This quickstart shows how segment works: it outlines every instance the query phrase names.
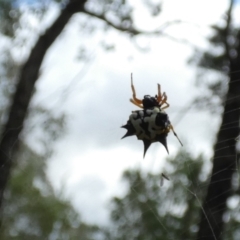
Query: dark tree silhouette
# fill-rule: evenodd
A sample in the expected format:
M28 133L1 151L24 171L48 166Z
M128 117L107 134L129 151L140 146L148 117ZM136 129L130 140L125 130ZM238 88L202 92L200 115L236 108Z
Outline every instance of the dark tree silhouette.
M223 78L214 85L211 86L211 90L219 97L223 107L222 120L214 148L213 165L211 176L207 193L203 204L203 208L201 220L197 237L196 239L213 240L218 240L223 239L223 235L224 223L223 216L227 208L227 199L232 195L232 177L234 172L237 168L237 161L236 139L239 135L240 99L240 30L233 27L231 20L233 1L231 1L229 9L227 13L226 23L224 27L213 26L215 33L213 37L210 40L212 47L217 46L221 46L223 51L219 54L208 52L204 53L199 63L200 67L221 71L224 69L228 69L226 81ZM225 96L219 96L219 92L225 92ZM229 39L230 37L235 40L230 42ZM227 85L227 89L220 89Z
M74 13L83 11L86 0L78 1L70 1L50 28L39 39L33 49L28 59L24 65L22 69L18 84L17 83L16 92L13 99L9 114L8 120L2 133L2 136L0 144L0 203L1 205L4 190L7 182L8 177L12 162L13 155L17 148L17 144L19 135L23 127L24 121L27 115L27 111L34 88L35 83L38 78L39 72L40 67L46 52L51 45L59 35L71 17Z

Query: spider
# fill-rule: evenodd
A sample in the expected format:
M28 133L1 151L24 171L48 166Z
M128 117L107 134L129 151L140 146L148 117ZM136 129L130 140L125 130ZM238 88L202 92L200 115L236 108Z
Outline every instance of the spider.
M172 131L180 143L182 145L183 145L177 135L170 121L168 115L163 111L170 106L167 100L167 96L165 92L161 93L161 87L158 83L158 94L154 97L149 95L145 95L143 99L141 100L136 97L136 93L135 88L133 82L132 73L131 75L131 87L133 96L130 100L133 104L141 108L143 110L137 110L133 111L129 118L126 124L121 127L127 129L127 132L122 138L135 135L138 139L143 141L144 147L144 152L143 157L144 157L148 149L152 143L156 142L160 142L165 148L168 153L169 153L167 145L167 136L170 131Z

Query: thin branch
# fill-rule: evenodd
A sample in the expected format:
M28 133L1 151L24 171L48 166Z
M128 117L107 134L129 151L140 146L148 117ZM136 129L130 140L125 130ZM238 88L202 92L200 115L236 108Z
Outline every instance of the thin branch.
M127 32L135 36L138 35L142 34L147 35L156 35L163 34L163 30L164 30L171 25L181 23L181 20L177 20L171 21L164 23L165 24L157 29L158 30L152 31L145 31L139 30L135 28L131 27L124 27L120 25L118 25L109 20L105 15L106 14L98 14L90 11L86 9L85 8L82 12L86 14L99 19L103 21L115 29L123 32Z

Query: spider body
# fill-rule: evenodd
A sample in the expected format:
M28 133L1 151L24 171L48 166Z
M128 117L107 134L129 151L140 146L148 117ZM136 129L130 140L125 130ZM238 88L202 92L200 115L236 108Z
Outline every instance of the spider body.
M145 95L143 101L142 99L142 104L144 109L147 109L155 107L160 107L160 106L156 98L157 97L152 97L149 95Z
M158 94L154 98L149 95L145 95L143 99L141 100L136 97L135 89L131 78L131 86L133 94L133 98L129 100L135 105L143 109L141 110L135 110L130 114L129 119L126 124L121 127L127 129L127 132L122 138L135 135L138 139L143 141L144 145L144 156L152 143L156 142L160 142L165 148L168 153L167 141L167 137L168 133L172 130L175 136L178 138L172 126L168 116L164 110L170 106L167 102L167 96L165 92L162 95L161 92L160 86L158 83ZM182 145L181 141L178 139L181 145Z

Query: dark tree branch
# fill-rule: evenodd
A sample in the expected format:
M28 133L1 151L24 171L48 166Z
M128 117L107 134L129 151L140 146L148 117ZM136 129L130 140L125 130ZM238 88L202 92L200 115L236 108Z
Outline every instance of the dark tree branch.
M107 19L105 15L103 14L97 14L87 10L86 8L83 12L88 15L99 19L105 22L106 23L110 26L117 30L124 32L127 32L132 34L135 35L141 34L142 32L137 30L133 28L125 27L115 24Z
M109 20L104 14L100 14L94 13L86 9L85 8L83 12L88 15L94 17L103 21L108 25L117 30L128 33L134 36L141 35L141 34L148 35L161 35L168 38L173 41L175 41L179 43L186 44L194 48L195 49L198 47L189 41L186 39L178 39L164 32L164 30L171 26L176 24L183 23L181 20L177 20L171 21L165 23L154 31L144 31L131 27L125 27L121 25L118 25ZM138 46L136 42L134 42L135 46L140 50L142 51L146 51L149 49L147 48L143 48L139 46Z
M22 69L18 84L17 84L15 93L10 110L8 120L2 133L2 137L0 143L0 207L1 207L3 196L4 191L10 171L13 156L16 151L16 147L18 142L19 135L23 127L24 121L27 115L27 111L34 89L35 82L37 81L41 64L48 49L60 34L74 13L83 11L86 0L70 0L69 2L52 25L38 40L33 48L29 57Z
M88 15L99 19L103 21L113 28L122 32L126 32L131 34L135 36L138 35L142 34L147 35L156 35L163 34L163 31L168 27L174 24L182 23L181 22L181 20L170 21L165 23L163 23L165 24L157 29L158 30L152 31L142 31L137 29L133 27L125 27L121 25L118 25L109 20L105 15L106 14L100 14L94 13L86 9L85 8L83 12Z

